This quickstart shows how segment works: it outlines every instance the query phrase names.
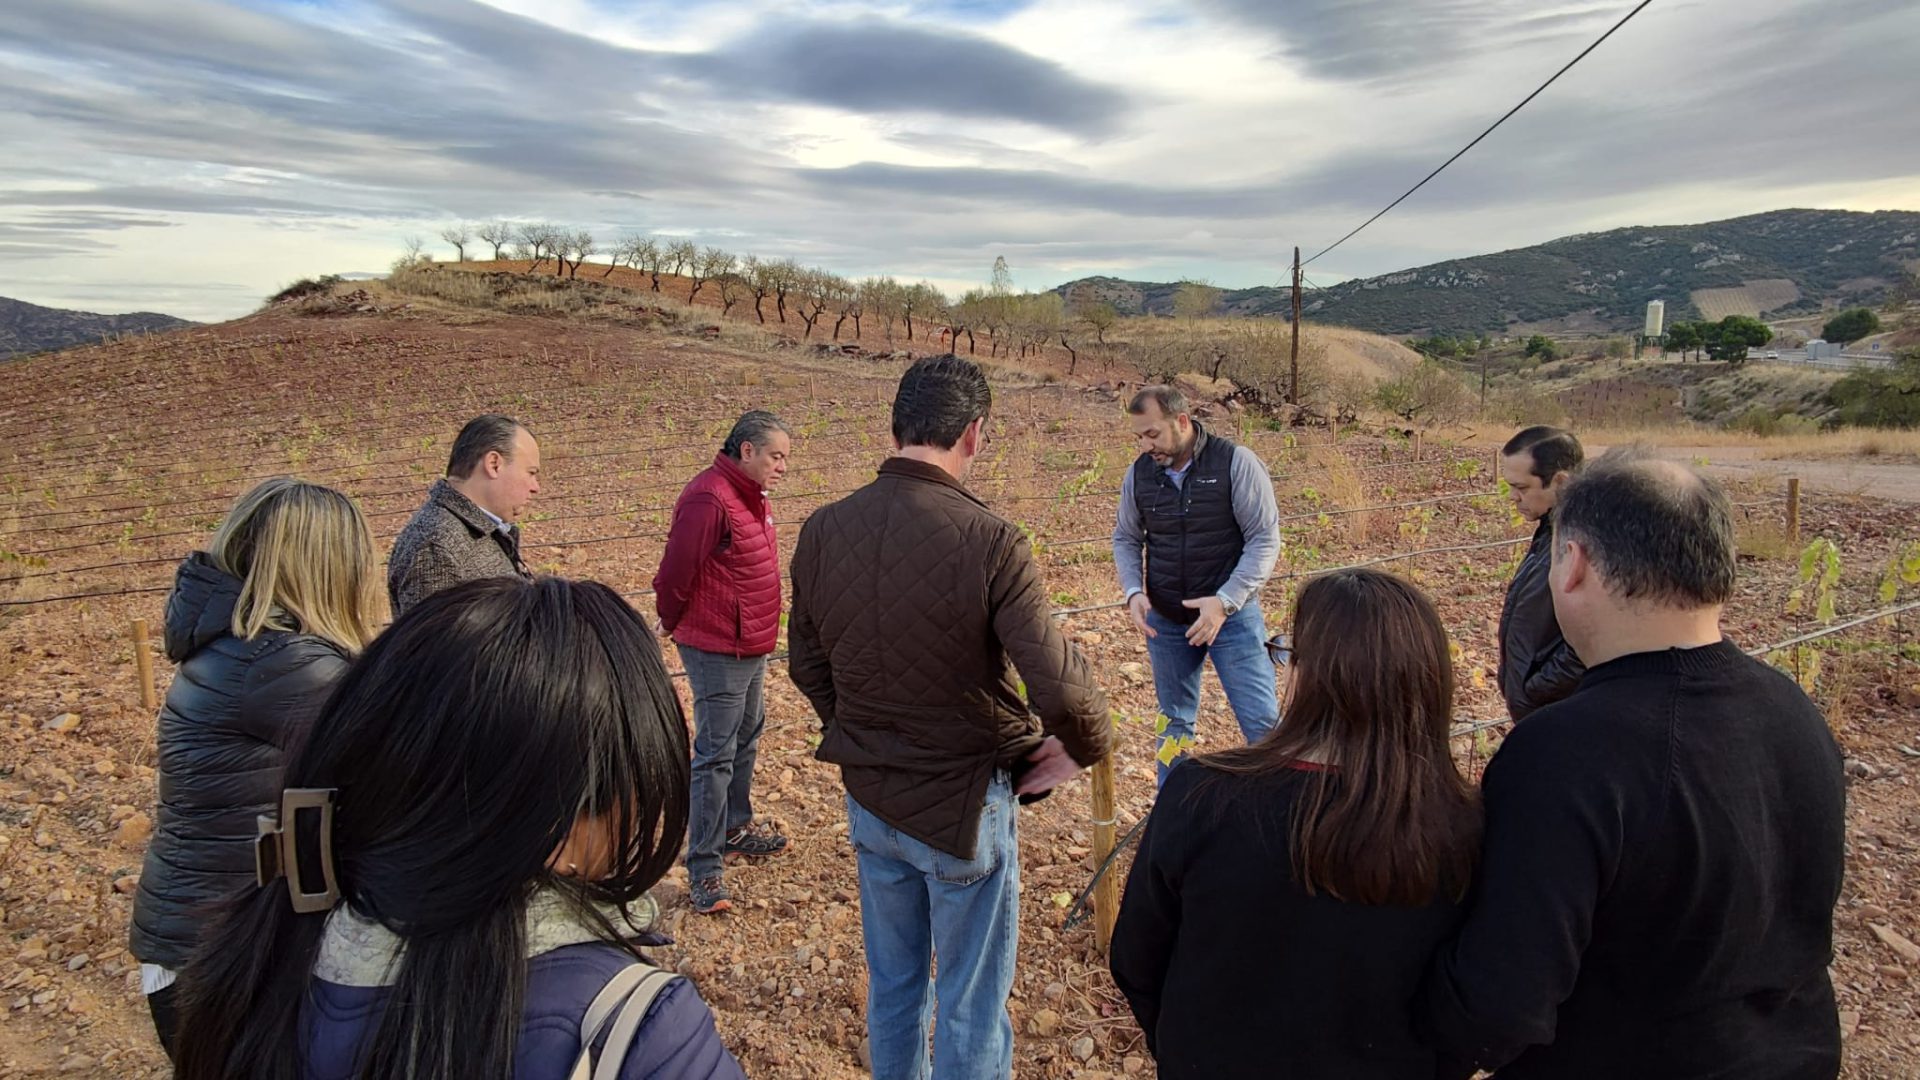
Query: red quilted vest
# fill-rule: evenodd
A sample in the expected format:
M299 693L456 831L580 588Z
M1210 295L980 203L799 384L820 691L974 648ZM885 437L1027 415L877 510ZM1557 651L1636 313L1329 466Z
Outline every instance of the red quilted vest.
M672 633L675 642L700 650L743 657L772 654L778 641L782 588L776 534L769 502L760 487L740 469L738 463L722 454L682 492L681 501L700 492L716 496L726 508L727 529L720 545L700 567L686 612Z

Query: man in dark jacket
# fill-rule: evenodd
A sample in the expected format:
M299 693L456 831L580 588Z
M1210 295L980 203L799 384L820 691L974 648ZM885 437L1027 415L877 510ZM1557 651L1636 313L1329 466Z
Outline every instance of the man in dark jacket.
M1560 429L1536 425L1518 433L1502 448L1501 472L1515 506L1524 519L1538 523L1535 535L1508 587L1500 621L1500 687L1511 716L1518 721L1545 705L1569 695L1578 684L1585 669L1560 632L1548 586L1554 508L1568 480L1580 470L1583 448L1573 435Z
M694 700L695 723L687 861L692 909L703 914L725 912L733 905L721 878L724 859L766 857L786 850L788 838L754 821L750 789L765 715L764 681L767 659L778 642L782 591L778 546L768 493L785 475L791 450L791 431L772 413L754 410L738 418L712 466L697 475L678 498L663 559L653 583L660 626L676 643Z
M1575 692L1516 727L1485 771L1485 846L1466 922L1429 971L1424 1013L1440 1048L1509 1080L1833 1080L1840 1066L1840 1029L1831 979L1832 917L1844 870L1843 761L1822 716L1791 679L1748 656L1721 636L1721 610L1735 590L1736 557L1730 505L1719 486L1678 464L1615 450L1567 485L1558 505L1551 585L1560 625L1588 669Z
M1159 707L1158 780L1163 784L1171 764L1195 744L1202 669L1210 657L1247 744L1255 743L1280 720L1276 673L1265 649L1265 627L1258 594L1274 569L1281 547L1278 511L1270 475L1255 451L1208 432L1190 416L1184 396L1168 386L1148 386L1134 396L1127 411L1142 454L1123 479L1112 547L1123 596L1134 624L1146 639Z
M540 449L530 432L509 417L490 414L474 418L462 428L450 453L446 477L432 485L425 503L396 538L388 563L389 594L395 619L429 595L465 581L501 576L532 577L520 553L520 533L515 523L539 489Z
M1108 751L1112 722L1087 665L1052 620L1046 591L1020 529L989 511L962 483L985 441L991 390L977 365L950 355L918 361L904 374L893 408L894 455L867 488L817 511L803 527L793 560L789 671L824 723L819 759L841 766L861 885L861 913L869 974L868 1021L874 1077L927 1077L929 989L938 990L932 1077L1010 1076L1013 1032L1006 1010L1018 933L1016 794L1041 794ZM929 984L929 962L937 951L937 987ZM1044 740L1029 716L1038 712Z

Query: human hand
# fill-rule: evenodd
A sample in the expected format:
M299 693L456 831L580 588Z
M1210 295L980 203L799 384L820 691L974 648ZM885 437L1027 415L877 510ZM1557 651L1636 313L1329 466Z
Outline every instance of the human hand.
M1032 764L1021 778L1016 790L1016 795L1036 794L1048 791L1059 784L1071 779L1081 771L1081 766L1075 762L1057 737L1049 736L1025 759Z
M1147 622L1147 615L1151 608L1147 596L1142 592L1133 594L1127 601L1128 612L1133 623L1142 634L1149 639L1157 637L1157 633Z
M1188 644L1198 647L1208 646L1213 642L1227 617L1224 604L1217 595L1183 601L1183 607L1199 611L1199 618L1185 631Z

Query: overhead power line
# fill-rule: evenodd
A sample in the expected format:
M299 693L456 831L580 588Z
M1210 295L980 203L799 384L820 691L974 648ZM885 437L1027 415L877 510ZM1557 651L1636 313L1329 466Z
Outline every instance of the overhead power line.
M1484 139L1572 68L1650 4L1653 0L1642 0L1633 9L1525 98L1406 192L1340 239L1304 261L1301 265L1309 264L1338 247L1393 209Z

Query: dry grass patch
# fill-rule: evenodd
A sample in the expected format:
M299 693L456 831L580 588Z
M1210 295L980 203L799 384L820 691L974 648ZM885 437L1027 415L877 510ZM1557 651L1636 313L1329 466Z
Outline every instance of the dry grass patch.
M1895 459L1920 458L1920 430L1845 429L1774 436L1758 435L1748 432L1689 425L1584 429L1578 432L1583 443L1607 446L1638 442L1667 447L1752 447L1763 460L1853 459Z

